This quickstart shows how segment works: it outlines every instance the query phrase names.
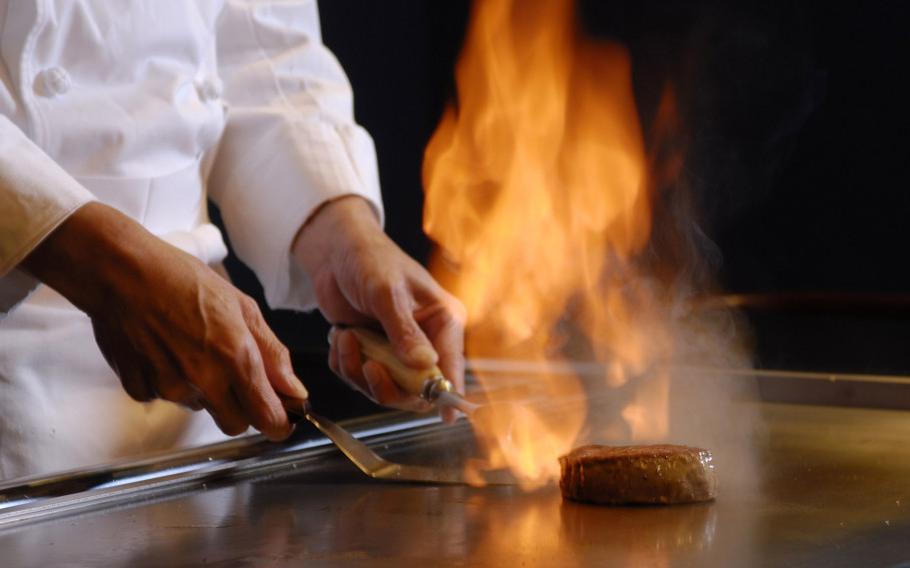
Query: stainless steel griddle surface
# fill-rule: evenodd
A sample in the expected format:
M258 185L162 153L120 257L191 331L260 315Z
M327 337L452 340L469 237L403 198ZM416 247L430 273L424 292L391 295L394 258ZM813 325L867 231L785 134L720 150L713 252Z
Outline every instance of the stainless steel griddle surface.
M659 508L607 508L563 502L555 486L526 494L516 487L480 488L381 483L364 478L333 450L314 464L290 464L263 478L209 485L177 495L7 529L0 534L1 566L277 566L491 566L900 566L910 562L910 414L904 411L761 404L767 431L758 455L759 477L744 488L725 486L713 504ZM377 448L392 456L407 455L419 460L467 435L467 429L436 427L406 450L393 443Z

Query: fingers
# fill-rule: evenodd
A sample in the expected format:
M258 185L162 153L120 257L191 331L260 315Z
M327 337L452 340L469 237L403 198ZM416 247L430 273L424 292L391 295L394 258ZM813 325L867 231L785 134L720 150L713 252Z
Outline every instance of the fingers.
M159 374L154 382L154 389L158 398L192 409L201 409L201 393L184 380L178 375L174 375L170 374L165 376Z
M234 338L223 340L213 355L215 364L207 368L208 372L198 377L197 384L201 392L201 403L212 416L220 429L227 435L235 436L243 433L252 425L270 439L279 440L288 436L291 430L287 416L268 381L261 355L252 334L244 333Z
M430 405L421 399L404 391L393 379L386 368L376 361L363 359L360 346L356 336L352 331L333 327L330 337L329 367L350 386L380 405L418 412L424 412L429 410Z
M458 393L464 394L465 390L464 376L465 364L463 342L463 326L451 320L444 324L438 333L433 338L434 343L440 355L440 361L439 366L444 376L450 380ZM442 408L441 415L444 421L450 424L456 421L458 414L456 409L447 406Z
M330 368L350 386L365 395L371 397L370 391L362 370L363 361L360 352L360 347L356 337L351 331L333 328L330 349Z
M378 362L370 360L363 365L362 370L371 398L381 405L416 412L426 412L432 406L424 400L408 393L399 387L392 378L385 367Z
M329 339L329 346L328 365L334 374L339 377L344 378L340 371L340 366L338 361L337 332L336 328L332 327L330 331L328 339Z
M140 372L154 395L160 398L197 411L202 408L201 400L202 396L200 391L187 377L176 356L168 350L167 345L153 336L141 336L141 348L136 348L137 355L136 359Z
M413 282L418 299L408 290L401 292L392 286L376 296L374 311L388 334L400 360L414 367L425 368L438 362L441 370L458 392L464 393L464 310L460 303L444 291L430 279L428 282ZM352 386L382 405L418 411L428 410L429 404L417 397L407 394L396 384L386 368L374 361L363 361L356 336L350 331L334 328L330 340L329 364L333 371ZM442 408L441 413L444 420L450 423L456 421L457 413L454 409ZM414 312L414 306L419 302L427 306ZM426 351L414 356L415 351Z
M365 315L354 307L347 299L335 279L321 279L314 283L314 291L319 299L319 309L328 321L338 323L342 322L346 325L368 325L373 322L373 319Z
M141 267L154 267L140 272L139 286L128 286L115 290L110 301L97 306L90 314L94 322L101 322L96 333L102 351L120 377L127 393L136 400L160 398L194 408L206 408L224 432L230 435L240 434L253 425L271 439L282 439L290 433L291 425L277 393L306 399L307 392L294 375L287 350L267 327L256 303L198 260L152 238L149 262ZM114 333L105 333L104 322L113 322Z
M286 395L304 400L308 398L308 392L303 384L294 372L288 349L281 343L264 321L258 306L244 302L244 317L260 351L268 380L276 391Z
M212 344L203 357L169 349L165 339L143 336L141 349L129 348L114 335L99 334L99 345L104 345L103 350L113 353L112 359L118 362L119 372L124 388L133 399L145 401L160 398L195 410L206 409L224 433L233 436L244 433L251 425L273 441L287 438L293 428L275 390L300 398L307 398L306 390L294 375L287 350L269 330L256 306L243 305L246 297L241 297L240 313L231 325L220 326L212 331Z
M292 430L287 414L269 381L266 373L262 355L253 338L249 337L246 345L240 346L236 352L234 373L231 388L246 416L253 426L271 440L280 440L286 438Z
M202 407L211 415L219 429L228 436L236 436L246 432L250 425L250 421L246 417L238 397L230 386L222 380L210 382L203 392L203 396L199 401Z
M191 384L185 380L179 366L174 364L174 360L160 344L147 336L141 335L136 338L142 347L136 347L121 333L112 330L93 320L93 328L98 346L108 363L120 379L125 391L130 397L139 402L147 402L159 398L185 406L194 410L201 410L200 392Z
M464 326L448 312L440 310L422 322L424 326L428 331L434 346L439 355L439 361L438 365L445 377L451 381L459 393L464 393L464 372L465 368L464 349Z
M156 398L156 393L146 378L139 364L139 358L135 351L121 335L110 331L104 326L93 320L92 324L97 344L108 364L119 378L125 390L130 397L139 402L147 402Z
M360 355L360 345L357 341L357 337L352 332L345 330L338 330L335 335L335 364L338 374L355 388L364 394L370 397L370 390L363 373L363 361Z
M117 363L116 367L112 366L119 377L125 390L130 397L139 402L148 402L154 400L158 396L155 389L146 378L145 374L141 370L137 359L126 360L121 363Z
M464 394L465 359L464 354L464 329L466 317L463 305L433 282L431 286L417 290L430 307L417 315L418 319L430 338L439 356L439 367L445 377L452 382L457 392ZM451 424L457 419L458 413L456 409L444 406L439 412L444 421Z
M378 286L372 294L374 302L374 311L401 361L414 368L425 368L437 364L438 356L427 336L418 324L414 317L415 302L410 291L403 285Z
M195 370L189 365L180 365L176 358L168 355L167 350L150 340L143 343L141 355L137 353L127 365L127 370L124 375L131 378L121 380L129 394L135 398L132 385L141 383L147 390L146 400L158 398L184 406L193 410L207 409L221 431L230 436L235 436L246 432L251 424L257 424L248 407L241 402L232 385L245 382L244 375L250 372L243 364L241 356L236 355L241 349L223 349L221 353L213 357L218 361L210 361Z
M295 398L306 399L309 394L294 374L288 351L278 340L267 326L258 307L252 299L243 296L241 305L243 316L250 334L237 349L235 375L236 380L232 382L233 389L253 426L273 441L286 438L293 429L276 391Z

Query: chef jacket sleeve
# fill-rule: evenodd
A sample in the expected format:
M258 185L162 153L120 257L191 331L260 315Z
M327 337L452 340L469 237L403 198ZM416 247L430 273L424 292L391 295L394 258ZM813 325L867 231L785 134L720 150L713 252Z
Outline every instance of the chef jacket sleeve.
M0 317L6 314L38 285L38 281L17 267L22 260L47 236L75 210L94 199L93 194L76 181L38 147L15 125L6 116L0 115Z
M256 272L263 286L266 298L272 308L312 309L315 305L312 288L302 268L292 259L291 248L294 237L311 214L326 201L346 195L361 195L371 203L381 222L383 214L374 145L368 133L354 122L352 89L337 60L322 43L316 0L241 1L227 0L217 27L218 69L223 85L223 98L227 108L227 122L209 181L209 194L219 207L235 253Z

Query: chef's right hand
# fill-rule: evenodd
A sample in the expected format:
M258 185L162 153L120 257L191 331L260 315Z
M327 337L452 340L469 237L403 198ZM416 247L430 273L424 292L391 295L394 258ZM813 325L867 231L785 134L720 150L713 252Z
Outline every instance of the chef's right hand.
M142 402L159 397L197 410L205 408L227 435L240 435L251 425L271 439L280 441L293 431L277 394L306 399L308 393L294 373L287 350L268 328L256 303L203 263L150 234L139 224L109 206L91 202L77 210L22 262L25 268L90 315L99 347L131 397Z

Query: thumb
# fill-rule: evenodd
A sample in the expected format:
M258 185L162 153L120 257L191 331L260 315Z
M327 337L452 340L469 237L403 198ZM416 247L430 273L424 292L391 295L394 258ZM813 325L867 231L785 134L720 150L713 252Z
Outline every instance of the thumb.
M437 364L438 356L430 341L415 320L410 306L413 302L408 292L400 288L393 288L391 292L380 297L375 307L375 312L393 347L399 359L407 365L414 368L425 368Z

